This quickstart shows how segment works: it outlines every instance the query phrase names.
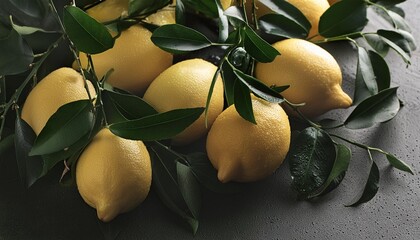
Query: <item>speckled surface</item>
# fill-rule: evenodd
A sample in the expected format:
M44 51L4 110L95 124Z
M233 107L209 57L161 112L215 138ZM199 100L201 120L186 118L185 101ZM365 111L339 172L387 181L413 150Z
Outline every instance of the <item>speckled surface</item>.
M386 149L402 159L415 169L415 176L400 172L390 167L384 158L377 156L377 162L381 173L380 188L376 197L370 202L355 208L348 208L343 206L352 200L363 180L367 157L365 153L353 148L354 154L345 179L340 187L330 194L314 202L297 201L295 193L290 189L290 177L286 162L272 177L261 182L250 185L246 192L233 195L219 195L208 192L203 192L203 205L198 233L194 238L189 230L179 223L176 217L161 204L154 193L136 210L115 220L124 228L115 229L110 225L103 226L110 235L120 229L117 239L295 239L420 239L420 149L419 145L420 131L419 127L420 113L420 51L418 50L412 55L412 64L407 70L401 58L391 53L387 59L391 66L392 75L395 84L399 85L398 95L405 104L397 117L389 122L367 130L347 131L348 136L361 142ZM63 188L52 181L58 177L58 172L39 182L27 192L19 190L15 163L1 160L0 168L0 239L104 239L94 211L84 203L75 189ZM354 53L348 45L334 44L328 47L337 58L343 70L346 90L350 86L349 81L354 78ZM410 0L401 5L406 11L407 18L412 27L416 40L420 39L419 15L420 3L415 0ZM373 24L381 24L372 20Z

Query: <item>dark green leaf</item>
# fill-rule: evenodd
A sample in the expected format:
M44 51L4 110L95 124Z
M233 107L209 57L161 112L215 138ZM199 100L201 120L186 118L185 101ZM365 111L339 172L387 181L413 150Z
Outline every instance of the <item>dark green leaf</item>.
M262 0L261 0L258 1L263 4L269 8L274 12L287 18L293 21L299 25L308 32L311 28L311 24L310 23L302 12L289 2L285 1Z
M377 31L377 34L391 41L397 45L407 53L409 54L412 51L411 46L408 42L406 38L401 34L400 33L395 31L381 29Z
M205 121L207 127L207 122L208 112L211 101L211 99L216 82L219 78L221 68L219 66L213 76L212 81L210 86L209 91L207 95L205 110Z
M369 51L368 53L373 69L376 81L378 87L378 91L381 91L390 88L391 80L390 71L388 66L386 62L382 56L377 53L373 51Z
M250 27L246 27L245 30L244 48L253 58L260 62L270 62L274 60L276 56L280 55L280 53L268 43L264 40L256 33Z
M367 6L365 0L354 0L352 1L340 1L333 5L328 9L324 13L321 17L319 23L319 34L325 37L333 37L360 31L364 28L367 23Z
M397 95L397 87L393 87L382 91L377 94L370 97L366 99L357 106L346 120L344 124L348 128L353 129L357 129L366 128L372 126L377 123L380 123L388 121L395 117L398 112L400 108L400 104Z
M199 182L205 187L213 192L226 194L229 193L237 193L243 191L246 185L244 184L232 182L224 183L220 182L217 177L217 170L213 167L205 153L192 153L188 155L187 154L186 158L194 174Z
M162 113L160 113L141 118L142 119L133 120L111 124L108 128L116 135L127 139L147 141L160 140L171 138L181 132L199 118L205 108L190 108L188 109L178 109Z
M114 43L114 39L108 31L107 28L85 13L85 12L78 8L73 6L65 6L63 13L63 23L67 33L69 37L78 49L83 52L90 54L95 54L103 52L113 47Z
M411 64L410 59L411 59L410 55L409 55L400 47L396 44L390 40L384 37L382 37L382 39L386 44L400 55L406 64Z
M232 6L230 7L224 11L224 15L226 15L227 16L229 21L234 27L239 28L243 26L247 25L246 22L244 14L241 8L237 6Z
M392 23L393 23L395 28L398 29L405 30L403 31L411 32L411 29L409 25L405 20L403 17L396 13L390 10L388 10L387 13L390 17L392 19Z
M284 99L281 95L257 79L240 71L236 69L232 69L237 78L250 89L253 93L269 102L276 103L281 103L285 100Z
M374 95L378 93L378 87L373 69L372 64L367 51L363 48L362 47L358 47L358 62L357 67L360 72L362 78L367 88L370 93L370 95Z
M18 116L16 119L15 128L15 143L16 158L20 177L21 181L25 187L29 188L31 186L40 178L40 174L42 170L43 166L42 158L39 156L29 156L29 153L35 140L36 136L34 132L30 126L22 119Z
M0 75L12 75L16 74L21 73L29 69L29 67L33 60L34 56L32 50L25 40L20 36L16 30L12 29L7 36L3 37L0 36ZM4 31L3 27L0 23L0 32Z
M179 189L191 213L195 219L198 219L201 207L201 193L200 186L192 171L190 167L183 164L178 161L176 163Z
M179 188L176 163L180 156L175 154L165 146L158 143L148 147L151 155L152 163L152 172L153 178L152 182L154 190L156 191L159 197L166 206L176 214L182 218L185 222L189 224L194 234L195 234L198 228L198 220L194 218L185 201Z
M367 35L363 35L366 40L371 47L383 57L385 57L387 54L389 50L389 46L383 41L383 38L376 34L365 34Z
M178 24L185 25L186 20L185 18L185 14L186 10L184 5L183 0L176 0L175 13L175 17L177 25Z
M236 110L242 118L252 123L257 124L254 115L252 105L251 97L249 88L244 84L240 81L236 80L234 84L234 105Z
M413 35L409 32L402 30L397 30L397 31L400 35L404 37L404 38L407 42L410 50L413 51L415 51L417 48L416 44L416 40L415 40Z
M372 164L370 168L370 172L367 180L362 190L351 204L350 204L346 206L353 207L354 207L367 202L371 200L376 194L378 190L379 186L379 180L380 176L379 174L379 170L375 162L372 161Z
M92 111L92 103L88 100L79 100L64 105L57 110L50 118L36 139L33 147L30 153L31 156L36 155L40 155L52 153L62 150L72 145L80 139L92 129L94 122L94 115Z
M292 183L293 188L302 196L305 197L311 194L323 185L327 180L333 168L336 157L336 151L332 140L328 134L322 130L312 127L308 127L301 132L293 141L288 156L291 175L293 180Z
M171 2L171 0L156 0L152 1L146 0L129 0L128 8L128 12L129 16L134 16L147 15L156 11L162 8Z
M394 167L402 171L410 173L414 175L414 173L410 166L406 164L406 163L401 160L400 160L393 155L391 154L386 154L386 157L390 164Z
M2 112L4 108L3 105L4 104L7 102L6 85L6 80L5 76L0 76L0 112ZM4 119L1 120L4 121Z
M48 1L42 0L30 0L32 1L24 0L13 0L9 2L22 12L24 13L29 17L33 18L42 19L46 16L48 8Z
M351 150L346 146L341 144L337 144L336 147L336 158L332 169L328 178L321 188L320 189L316 191L316 193L311 195L310 198L315 197L326 194L331 191L335 189L340 184L343 179L348 168L351 157Z
M114 91L104 90L102 93L102 97L109 98L115 106L121 113L126 119L131 120L137 119L158 113L155 109L142 99L134 95L128 94L119 93Z
M208 47L212 45L211 41L203 34L191 28L182 25L176 24L168 24L160 27L153 32L151 39L153 43L162 49L169 52L178 54L183 53L189 52L201 49Z
M12 16L10 16L11 26L12 24L13 29L17 31L20 35L28 35L32 34L36 32L53 33L57 31L51 31L42 29L42 28L27 26L22 26L14 23L13 20Z
M224 85L225 98L227 102L228 106L234 104L234 85L237 80L237 78L235 74L234 75L233 70L229 63L228 63L225 61L222 66L222 70L221 72Z
M210 18L216 18L218 17L218 13L217 6L215 0L183 0L184 4L190 9L194 11L192 12L198 12L202 13L206 16Z
M308 34L308 30L301 25L290 19L282 15L274 14L267 14L259 18L259 25L262 30L267 33L273 35L288 38L302 38L302 39L306 38Z

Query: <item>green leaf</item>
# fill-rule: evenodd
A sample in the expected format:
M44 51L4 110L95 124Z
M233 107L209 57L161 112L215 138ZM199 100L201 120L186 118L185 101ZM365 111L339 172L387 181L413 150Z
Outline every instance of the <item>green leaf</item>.
M280 55L280 54L277 50L264 40L256 33L250 27L246 27L245 30L244 48L251 56L259 62L270 62L274 60L276 56Z
M126 119L131 120L137 119L155 114L157 114L157 111L155 109L142 99L134 95L130 94L126 94L120 93L113 91L108 90L104 90L102 93L102 97L108 99L105 101L112 103L118 110Z
M378 91L381 91L390 88L391 80L390 71L388 65L384 59L381 55L373 51L369 51L368 53L373 69L378 88Z
M65 6L63 13L63 23L67 34L71 40L80 51L90 54L95 54L103 52L113 47L114 45L114 39L108 31L106 27L85 13L85 12L78 8L73 6Z
M259 2L263 4L269 8L274 12L287 18L293 21L297 24L307 31L308 33L311 27L311 24L307 19L303 13L293 5L287 1L259 0Z
M379 170L375 162L372 161L372 164L370 168L370 172L367 180L362 190L358 195L352 202L354 202L346 206L350 207L354 207L367 202L371 200L376 194L378 190L379 186L379 180L380 176L379 174Z
M190 211L185 200L184 199L179 187L178 181L177 166L176 162L179 160L180 156L175 154L165 146L158 143L156 143L148 146L152 161L152 173L153 177L152 184L154 189L164 204L168 208L184 220L188 224L189 224L194 234L197 232L198 226L198 221Z
M32 50L25 40L20 36L16 30L12 29L7 36L3 37L0 36L0 75L12 75L21 73L29 69L30 64L33 62L34 56ZM0 32L5 31L0 23Z
M15 6L15 8L22 12L29 17L33 18L42 19L46 17L47 11L49 7L48 5L48 1L42 0L30 0L32 1L24 0L13 0L8 2Z
M225 98L228 106L234 104L234 86L237 79L236 75L233 72L233 70L229 63L225 61L222 65L222 68L221 72L224 85Z
M409 32L411 32L411 29L409 25L404 18L395 12L388 10L387 13L390 17L394 26L396 29L400 29Z
M154 4L153 3L153 2L146 0L129 0L128 3L128 12L129 16L131 16L138 12L139 12L139 14L147 9Z
M312 127L308 127L301 132L293 141L288 155L290 171L292 178L292 186L301 196L306 197L318 189L326 182L332 171L336 157L336 151L332 140L328 134L323 130Z
M377 94L370 97L361 102L352 112L346 120L344 124L347 128L353 129L357 129L366 128L370 127L377 123L380 123L388 121L395 117L398 112L400 108L400 104L397 95L397 87L386 89Z
M382 39L385 43L386 44L400 55L406 64L411 64L410 59L411 59L410 55L409 55L400 47L396 44L390 40L384 37L382 37Z
M376 34L365 34L363 36L369 45L379 54L383 57L385 57L389 51L389 46L384 42L382 37Z
M308 30L304 28L299 24L292 20L282 15L274 14L267 14L259 18L259 25L262 30L267 33L273 35L288 38L298 38L305 39L308 35Z
M30 126L22 119L18 115L16 119L15 126L15 135L14 142L16 154L16 158L20 177L22 183L27 189L31 186L40 178L40 174L42 170L43 166L42 158L39 156L29 156L29 153L35 140L36 136L34 132Z
M194 12L199 12L210 18L217 18L218 16L218 11L217 6L215 0L183 0L184 3L186 7L187 7Z
M224 183L220 182L217 177L217 170L213 167L206 154L198 152L196 153L191 153L185 156L190 166L193 173L201 184L208 189L214 192L219 193L225 194L232 193L236 193L240 192L244 190L246 185L244 184L232 182Z
M189 108L187 109L178 109L152 115L138 119L124 122L115 123L110 125L109 128L115 135L128 139L136 140L149 141L168 139L176 135L181 132L199 118L205 108Z
M247 25L246 22L244 14L241 8L237 6L232 6L230 7L224 11L224 15L227 16L229 21L234 27L239 28L243 26Z
M88 100L80 100L78 101L71 102L60 107L50 118L36 139L33 147L29 154L32 156L53 153L64 149L72 145L80 139L86 134L92 130L94 123L94 115L92 111L92 103Z
M401 48L402 49L408 54L413 50L405 37L406 36L404 36L398 32L389 30L385 30L381 29L377 31L377 34L391 41Z
M185 25L186 22L185 15L186 10L184 5L183 0L176 0L175 13L175 17L177 25L178 24Z
M28 26L24 26L18 25L13 22L13 19L11 15L10 16L10 21L13 28L15 30L21 35L28 35L32 34L36 32L53 33L57 32L55 31L49 31L41 28Z
M310 198L311 198L323 195L328 193L338 187L341 182L343 179L348 168L351 157L351 150L346 146L341 144L337 144L336 147L336 158L333 166L329 176L328 177L326 181L321 188L317 190L315 194L310 195L309 199Z
M234 86L234 105L236 110L242 118L254 124L257 124L254 115L252 105L251 97L249 88L244 84L240 81L235 81Z
M367 6L365 0L355 0L351 1L340 1L328 8L321 17L319 23L319 34L325 37L333 37L360 31L364 28L368 21L367 16Z
M5 76L0 76L0 112L3 112L4 107L3 103L4 105L7 101L6 84L6 80ZM4 119L1 120L4 121Z
M209 90L209 91L207 95L205 110L205 121L206 127L208 123L207 120L209 108L211 101L211 99L216 82L219 78L221 68L219 67L217 67L217 69L213 76Z
M201 193L200 186L192 171L190 167L183 164L178 161L176 163L177 174L178 178L177 178L180 191L186 204L187 204L188 208L195 219L198 219L201 207Z
M410 166L406 164L406 163L401 160L400 160L393 155L388 153L387 152L386 157L387 159L392 166L402 171L407 172L413 175L414 175L414 173Z
M233 69L233 71L237 78L238 79L250 89L253 93L269 102L276 103L281 103L285 100L284 99L280 94L263 83L257 79L251 76L246 74L239 70L235 69Z
M372 64L367 51L363 48L362 47L358 47L358 62L357 67L361 74L361 76L367 88L371 95L374 95L378 93L378 87L373 69Z
M160 27L153 32L151 39L153 43L162 49L169 52L177 54L190 52L208 47L212 45L211 41L207 37L201 33L191 28L182 25L176 24L168 24Z
M397 30L397 34L398 33L405 39L408 44L408 46L411 51L415 51L417 48L416 41L413 35L409 32L402 30Z

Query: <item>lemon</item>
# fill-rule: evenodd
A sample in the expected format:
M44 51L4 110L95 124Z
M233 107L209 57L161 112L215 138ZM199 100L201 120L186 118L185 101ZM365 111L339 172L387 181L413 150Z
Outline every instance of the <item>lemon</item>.
M39 82L30 92L23 106L21 116L33 129L36 135L38 135L44 127L49 118L62 106L71 102L84 99L88 99L88 95L85 86L85 81L79 73L70 68L61 68L52 72ZM92 84L87 80L87 85L92 99L96 96L95 90Z
M159 75L152 83L144 95L144 99L155 108L158 112L164 112L175 109L184 108L205 107L210 86L214 75L217 69L213 64L201 59L190 59L178 63L172 66ZM178 145L185 145L205 135L208 131L206 127L204 113L195 122L182 132L173 138L173 144ZM218 115L222 112L224 103L223 96L223 84L220 75L216 81L208 112L208 124L211 125Z
M218 116L210 130L207 137L206 147L208 156L212 164L218 171L218 179L222 182L236 181L239 182L250 182L260 180L271 175L283 162L289 150L291 133L288 117L285 112L278 104L270 103L253 97L252 102L255 118L257 123L256 125L245 120L238 114L233 104L225 110Z
M116 39L115 43L113 48L99 54L92 55L94 66L99 79L111 69L115 70L106 81L111 85L138 95L142 95L153 79L157 77L162 71L172 65L173 57L170 53L164 51L154 45L150 38L152 33L140 25L134 25L121 32L120 37ZM97 20L101 22L109 21L127 13L128 5L128 0L107 0L87 10L88 14ZM165 8L147 17L145 20L150 23L159 25L175 23L175 15L174 10ZM80 58L83 67L87 68L87 58L86 54L81 53ZM77 69L80 67L75 63L73 63L73 68Z
M76 180L78 191L86 203L97 210L97 216L101 221L108 222L115 218L118 214L130 211L142 203L149 193L152 175L151 163L149 154L144 144L140 141L134 141L121 138L112 134L106 127L100 131L93 139L83 152L78 160L76 167Z
M291 4L301 11L304 16L306 17L311 24L311 28L309 32L308 37L316 36L318 34L318 30L319 20L322 15L330 6L327 0L286 0ZM273 11L262 4L257 0L255 0L256 7L257 11L256 12L258 18ZM249 20L252 20L252 0L247 0L245 5L247 14ZM320 37L317 37L313 39L320 39Z
M342 77L341 69L335 59L325 50L317 45L307 41L299 39L290 39L274 43L273 47L279 51L282 55L277 56L273 62L269 63L257 63L255 70L256 77L267 85L270 86L274 85L278 86L291 85L282 94L286 99L294 103L305 103L305 106L300 108L302 113L309 117L315 117L335 108L348 108L352 103L352 99L341 89Z

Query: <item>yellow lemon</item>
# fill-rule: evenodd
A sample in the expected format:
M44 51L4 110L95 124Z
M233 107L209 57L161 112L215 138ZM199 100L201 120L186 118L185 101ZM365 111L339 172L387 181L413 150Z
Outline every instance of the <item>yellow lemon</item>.
M61 68L52 72L39 82L30 92L23 106L21 116L32 128L37 135L41 132L49 118L62 106L71 102L88 98L87 90L85 88L85 81L79 73L70 68ZM92 84L87 80L87 85L92 99L97 95Z
M190 59L178 63L172 66L159 75L152 83L144 95L144 99L155 108L158 112L164 112L175 109L184 108L205 107L210 86L214 75L217 69L213 64L201 59ZM205 135L208 131L205 124L204 113L200 118L173 139L173 143L177 145L185 145ZM223 96L223 84L220 75L216 81L208 112L208 124L211 125L218 115L222 112L224 103Z
M78 191L86 203L97 210L98 218L104 222L108 222L115 218L118 214L130 211L142 203L147 196L150 190L152 174L151 163L149 154L143 142L124 139L114 135L106 128L100 131L93 139L83 152L78 160L76 167L76 180Z
M260 180L270 175L281 165L285 158L289 149L291 133L288 117L282 108L277 104L269 103L261 99L253 98L252 101L256 125L245 120L238 114L233 104L225 110L218 116L210 130L207 137L206 147L208 156L212 164L218 171L218 179L222 182L236 181L239 182L250 182Z
M341 89L342 79L342 74L339 66L334 57L325 50L317 45L307 41L299 39L289 39L273 44L273 47L279 51L282 55L277 56L273 62L267 63L257 63L255 70L256 77L267 85L270 86L274 85L279 86L290 85L289 89L285 90L282 94L286 99L294 103L305 103L305 106L300 108L303 114L309 117L315 117L335 108L348 108L352 103L352 99Z
M308 20L311 24L311 28L307 37L311 37L317 35L318 31L319 20L322 15L330 6L327 0L286 0L290 3L302 12L302 13ZM269 8L262 4L257 0L255 0L256 7L257 11L256 10L257 17L259 17L272 12ZM247 0L245 5L247 13L248 19L252 20L251 16L252 8L252 0ZM321 37L317 37L313 39L318 39Z

